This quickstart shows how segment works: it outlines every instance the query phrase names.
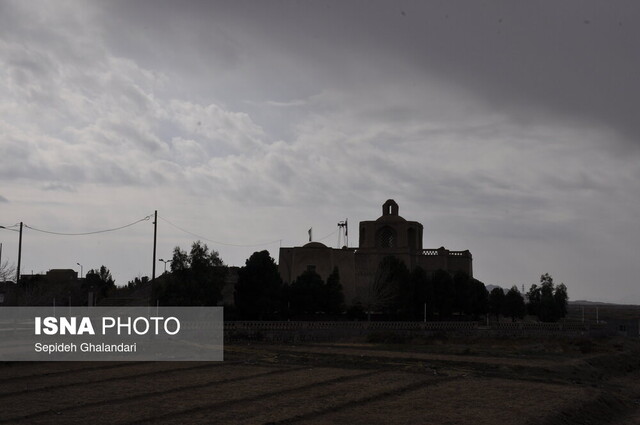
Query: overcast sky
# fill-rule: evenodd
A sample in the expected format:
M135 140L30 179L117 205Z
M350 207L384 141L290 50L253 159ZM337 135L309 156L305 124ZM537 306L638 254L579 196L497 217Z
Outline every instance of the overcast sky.
M193 240L202 239L229 265L241 265L256 250L268 249L277 261L278 247L303 245L312 226L315 239L336 247L338 220L350 220L350 246L357 246L357 222L379 218L384 200L396 199L403 217L424 224L424 248L471 249L475 277L487 284L529 286L547 272L568 287L570 298L640 304L640 117L640 7L636 1L492 2L470 1L139 1L133 2L0 1L0 225L24 224L22 273L43 272L51 268L91 269L106 264L119 284L151 272L153 233L152 219L116 232L82 236L50 235L33 229L73 234L115 228L140 220L158 210L158 258L170 258L174 245L187 249ZM3 260L17 262L17 233L0 229Z

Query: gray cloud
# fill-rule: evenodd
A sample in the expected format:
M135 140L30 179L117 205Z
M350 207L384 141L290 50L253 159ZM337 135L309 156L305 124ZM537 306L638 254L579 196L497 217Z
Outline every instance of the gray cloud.
M639 128L633 114L638 88L633 82L640 68L633 41L638 38L638 28L628 19L638 11L634 2L619 2L604 10L598 2L571 2L561 5L536 3L520 4L505 2L482 4L472 2L454 3L417 2L405 5L357 1L345 3L316 2L312 4L266 3L193 2L187 7L170 2L154 8L146 2L111 4L109 13L120 18L107 21L127 24L133 44L113 38L113 48L164 68L160 46L167 47L174 59L171 66L189 68L188 74L212 72L232 90L236 98L246 99L248 92L279 97L270 101L285 103L302 97L294 94L312 93L328 82L338 89L366 84L372 79L394 75L399 78L408 72L436 77L477 94L486 102L523 121L573 118L579 123L596 121L613 128L628 140L636 140ZM205 57L195 63L186 59L194 56L195 49ZM243 76L250 74L252 78L235 79L227 73L232 70ZM135 37L138 28L144 28L145 37ZM183 49L171 49L178 44Z
M68 192L72 193L77 191L76 190L72 185L60 183L58 182L50 182L43 185L42 189L46 191L59 191Z
M640 129L636 121L639 61L634 44L640 30L626 22L638 6L621 2L602 10L595 1L555 4L498 2L489 4L417 2L400 5L385 2L143 2L1 3L0 9L0 170L4 194L12 200L3 210L7 220L43 221L57 227L144 216L155 207L184 218L187 227L229 242L283 239L296 244L312 224L322 234L332 232L336 219L375 219L382 201L395 197L406 217L425 223L425 245L473 249L481 280L508 285L553 270L582 297L609 297L597 283L604 272L593 262L579 262L593 254L593 245L621 260L636 249L640 234L632 230L639 205L637 146ZM640 272L633 261L612 260L605 266L619 282L619 294L634 294L630 278ZM126 279L144 271L113 254L107 254ZM249 252L220 251L227 262L242 265ZM114 253L123 242L124 236L109 243Z

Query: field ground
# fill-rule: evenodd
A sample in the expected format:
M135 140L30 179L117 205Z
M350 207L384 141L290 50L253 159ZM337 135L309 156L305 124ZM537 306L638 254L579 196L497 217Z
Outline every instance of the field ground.
M584 322L588 323L605 322L616 320L637 320L640 316L640 306L636 305L627 305L600 303L593 303L576 301L569 304L566 320L570 322Z
M627 339L469 339L440 337L399 344L346 343L290 345L236 344L226 346L224 363L178 362L102 362L0 363L0 424L321 424L549 424L640 424L640 341Z

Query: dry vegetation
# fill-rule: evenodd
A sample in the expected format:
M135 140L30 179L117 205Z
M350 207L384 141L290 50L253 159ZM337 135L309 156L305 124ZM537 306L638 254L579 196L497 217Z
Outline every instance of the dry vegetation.
M640 341L625 339L454 339L443 337L413 340L398 344L372 343L312 344L294 345L236 344L226 346L224 363L169 362L147 363L0 363L0 423L59 424L131 424L135 423L184 424L214 423L219 424L393 424L631 424L640 422Z

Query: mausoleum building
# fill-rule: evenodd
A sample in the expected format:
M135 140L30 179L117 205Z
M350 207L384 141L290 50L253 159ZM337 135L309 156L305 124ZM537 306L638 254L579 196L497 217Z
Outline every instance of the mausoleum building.
M319 242L310 242L300 247L280 247L279 258L279 271L284 282L290 284L306 270L314 270L325 280L337 266L340 275L340 279L347 304L351 304L358 299L363 299L368 288L372 282L379 264L384 257L393 256L403 261L411 271L418 265L431 275L440 268L452 274L461 271L472 277L472 256L469 250L459 251L450 251L442 247L435 249L423 249L423 225L415 221L408 221L399 215L399 205L393 200L387 200L382 207L382 215L376 221L362 221L359 225L359 246L355 248L344 247L340 249L331 248Z

